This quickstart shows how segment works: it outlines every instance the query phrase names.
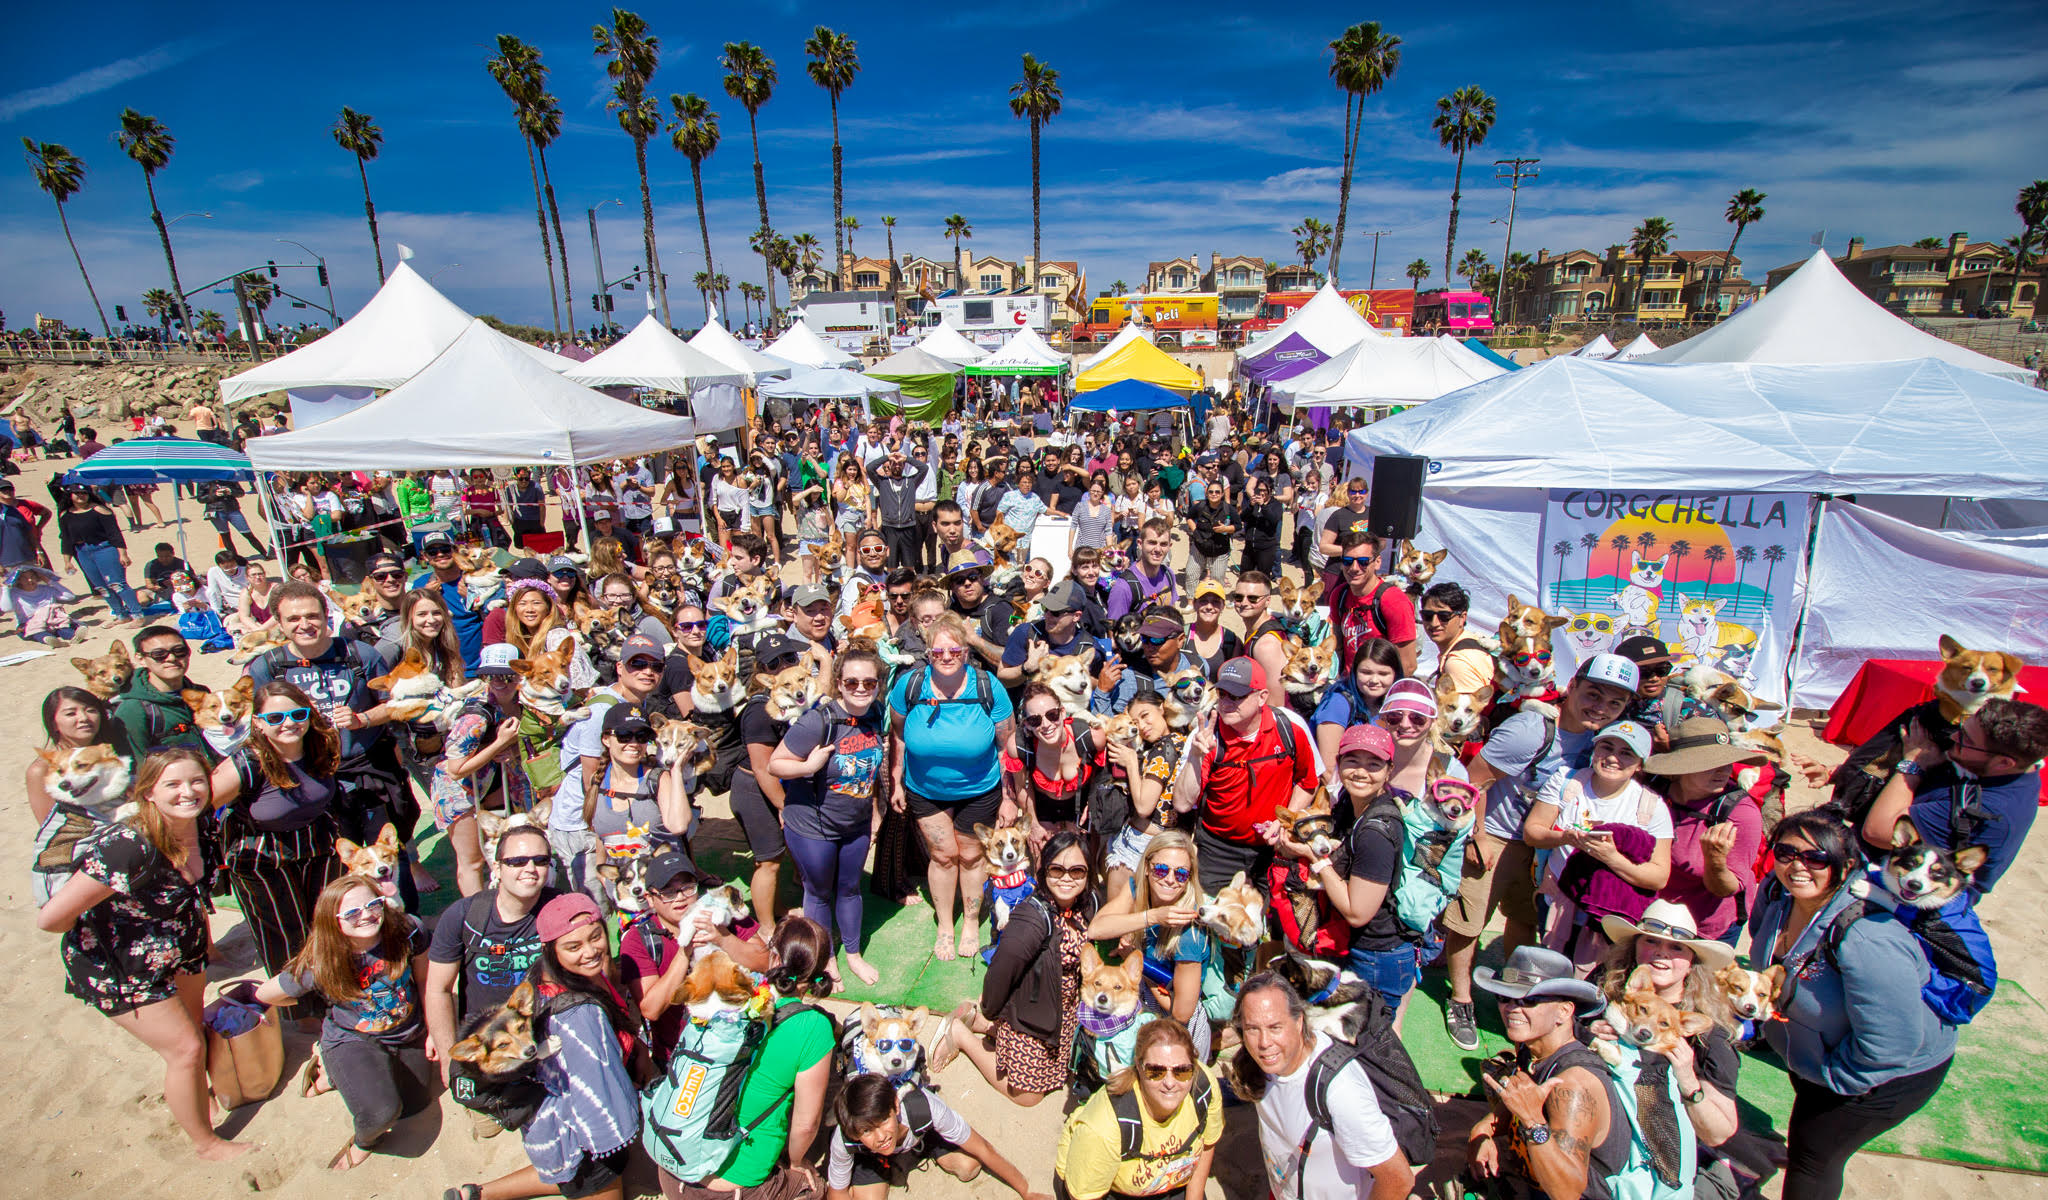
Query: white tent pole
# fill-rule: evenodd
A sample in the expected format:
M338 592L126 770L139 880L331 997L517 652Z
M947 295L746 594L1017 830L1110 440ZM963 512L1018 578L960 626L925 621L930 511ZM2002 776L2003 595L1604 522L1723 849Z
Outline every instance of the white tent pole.
M277 559L280 579L289 579L289 571L286 562L286 550L272 518L273 508L265 471L259 470L254 471L259 502L271 545Z
M592 545L588 520L588 508L583 500L580 477L580 468L572 458L570 465L572 492L577 506L582 536L583 552L588 556L592 550Z
M1801 592L1800 605L1793 632L1795 651L1788 659L1785 686L1786 697L1783 712L1789 718L1795 706L1794 686L1798 675L1797 667L1807 653L1805 625L1811 601L1813 564L1817 547L1819 528L1830 498L1822 494L1813 508L1806 540L1803 566L1806 584Z

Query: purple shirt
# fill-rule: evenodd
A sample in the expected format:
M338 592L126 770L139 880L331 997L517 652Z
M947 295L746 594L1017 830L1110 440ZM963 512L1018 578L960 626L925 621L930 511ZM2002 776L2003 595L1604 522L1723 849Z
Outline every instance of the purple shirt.
M1707 888L1704 879L1706 867L1701 838L1710 825L1704 813L1683 807L1674 801L1668 804L1673 823L1670 878L1658 898L1684 904L1696 919L1698 936L1716 940L1737 922L1737 896L1717 896ZM1757 882L1754 870L1762 839L1762 819L1756 798L1744 795L1726 818L1736 826L1735 844L1727 856L1726 865L1741 881L1741 894L1753 901Z

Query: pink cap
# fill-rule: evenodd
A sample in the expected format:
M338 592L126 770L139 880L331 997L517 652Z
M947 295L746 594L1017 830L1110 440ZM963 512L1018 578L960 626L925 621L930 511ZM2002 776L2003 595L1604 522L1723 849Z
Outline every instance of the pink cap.
M1348 727L1341 736L1338 748L1338 758L1355 751L1364 751L1390 763L1396 756L1396 745L1390 732L1376 725L1360 724Z
M535 928L540 941L551 942L584 925L603 921L596 903L587 895L579 892L559 895L548 901L537 914Z
M1380 712L1413 712L1433 719L1438 715L1439 709L1433 690L1420 680L1411 677L1398 680L1392 684L1381 707Z

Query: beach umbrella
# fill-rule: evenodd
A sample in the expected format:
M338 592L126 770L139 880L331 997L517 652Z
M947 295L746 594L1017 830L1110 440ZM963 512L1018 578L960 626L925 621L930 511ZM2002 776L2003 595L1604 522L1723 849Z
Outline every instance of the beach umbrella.
M108 447L63 475L65 484L103 486L253 479L255 470L247 456L231 448L200 439L166 438L131 439ZM174 486L173 499L177 519L180 556L188 560L180 499ZM267 526L271 514L264 512Z

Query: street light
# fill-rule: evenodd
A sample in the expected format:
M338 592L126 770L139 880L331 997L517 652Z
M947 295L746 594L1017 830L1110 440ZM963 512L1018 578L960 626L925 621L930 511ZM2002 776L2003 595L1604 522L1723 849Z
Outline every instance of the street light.
M443 267L430 274L429 279L430 285L441 274L459 268L463 265L458 262Z
M609 204L623 205L619 199L613 198L598 203L587 210L588 221L597 276L600 283L600 295L608 298L608 287L602 263L596 214L597 210ZM600 304L600 319L607 328L611 324L608 304Z
M169 219L166 223L166 227L174 224L189 217L198 217L202 219L211 219L213 214L209 212L188 212Z
M325 290L329 301L328 308L330 319L330 330L338 326L339 320L324 257L302 244L291 239L277 238L278 243L293 245L316 259L319 267L318 276Z

